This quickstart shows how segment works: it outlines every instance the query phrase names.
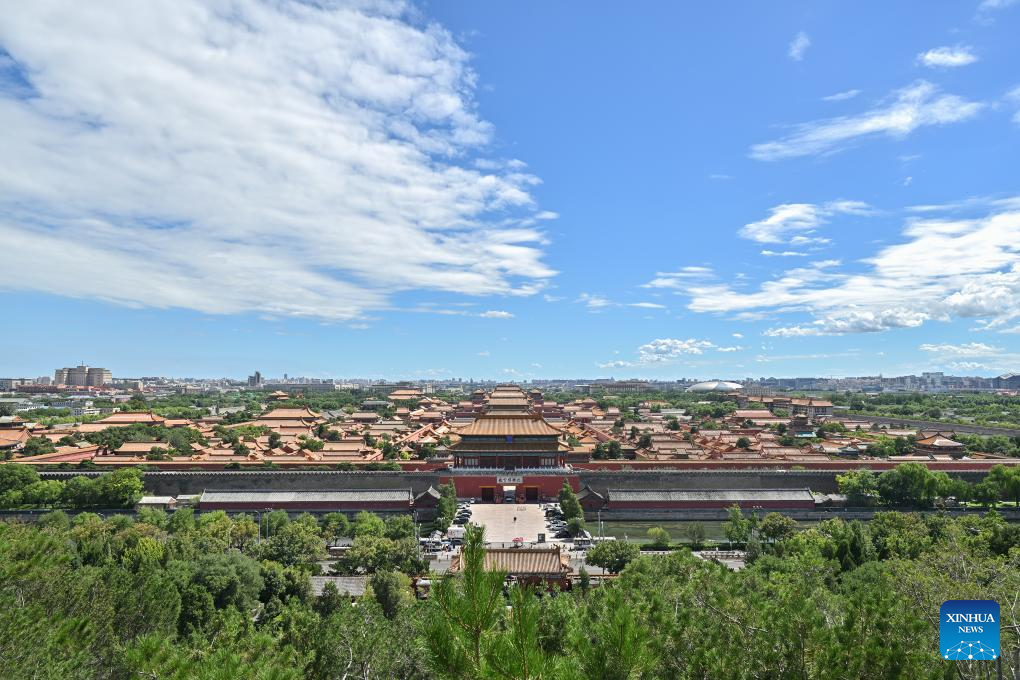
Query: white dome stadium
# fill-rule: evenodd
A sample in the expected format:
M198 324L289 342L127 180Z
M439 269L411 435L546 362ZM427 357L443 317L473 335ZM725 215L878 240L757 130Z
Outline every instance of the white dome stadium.
M742 389L742 385L733 382L723 381L708 381L695 384L688 388L688 392L730 392Z

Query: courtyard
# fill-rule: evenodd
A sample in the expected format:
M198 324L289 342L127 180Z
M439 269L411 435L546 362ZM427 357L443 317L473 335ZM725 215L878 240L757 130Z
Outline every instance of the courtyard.
M538 504L518 504L514 503L496 504L486 504L476 503L471 506L471 523L483 526L487 543L510 543L516 538L520 538L529 543L538 541L538 533L547 533L547 540L552 542L547 530L544 513Z

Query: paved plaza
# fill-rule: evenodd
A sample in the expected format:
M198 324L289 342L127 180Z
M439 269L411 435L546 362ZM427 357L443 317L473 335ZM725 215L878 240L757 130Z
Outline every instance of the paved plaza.
M538 504L517 504L513 503L499 504L486 504L476 503L471 506L472 514L469 522L484 526L486 541L490 543L509 543L515 538L521 538L526 542L536 542L539 533L547 533L547 540L551 539L547 530L544 513Z

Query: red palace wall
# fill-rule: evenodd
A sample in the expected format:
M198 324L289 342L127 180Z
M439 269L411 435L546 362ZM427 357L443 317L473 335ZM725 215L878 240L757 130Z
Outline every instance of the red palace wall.
M459 475L455 476L442 476L439 481L443 484L453 481L459 497L465 498L470 497L481 498L483 494L483 487L493 488L495 496L501 499L505 485L497 482L497 476L493 475ZM565 478L575 492L580 490L580 482L576 475L524 475L522 482L510 485L516 487L519 495L524 494L526 487L537 487L540 498L555 498L562 487ZM509 473L505 476L512 477L513 473Z
M399 511L406 512L410 510L410 505L406 502L386 502L382 501L370 502L311 502L294 501L290 502L276 502L271 505L272 509L293 510L310 510L365 511ZM251 510L255 511L267 509L266 503L243 502L200 502L200 509L204 511L214 510L237 511Z
M599 471L658 470L781 470L796 467L808 470L831 471L844 471L867 468L877 471L892 469L903 463L877 460L836 460L803 462L791 461L676 461L598 461L587 463L572 463L572 467L578 470ZM981 471L986 472L996 464L1020 465L1020 459L986 459L978 460L945 462L941 461L925 461L921 463L932 470L942 470L948 472Z
M723 509L733 506L735 501L715 502L711 501L635 502L617 502L609 502L609 510L626 509ZM740 507L746 509L756 508L767 509L815 509L815 503L810 500L802 501L740 501L735 503Z

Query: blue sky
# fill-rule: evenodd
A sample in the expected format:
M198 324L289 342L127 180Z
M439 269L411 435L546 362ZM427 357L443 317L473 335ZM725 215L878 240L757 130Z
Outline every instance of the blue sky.
M714 377L895 374L933 370L990 376L1020 366L1020 2L924 3L747 3L698 5L585 3L365 2L322 6L281 3L122 2L95 7L43 0L7 6L0 30L0 120L6 161L0 168L0 239L6 254L0 292L12 329L0 343L0 375L41 375L78 360L110 367L116 375L280 375L395 377Z

